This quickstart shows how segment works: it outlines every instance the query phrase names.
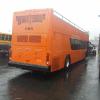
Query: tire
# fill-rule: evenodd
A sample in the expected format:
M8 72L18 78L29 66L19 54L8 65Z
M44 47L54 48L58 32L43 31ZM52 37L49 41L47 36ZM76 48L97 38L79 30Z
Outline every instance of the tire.
M67 56L65 60L64 70L65 69L69 69L70 65L70 58Z

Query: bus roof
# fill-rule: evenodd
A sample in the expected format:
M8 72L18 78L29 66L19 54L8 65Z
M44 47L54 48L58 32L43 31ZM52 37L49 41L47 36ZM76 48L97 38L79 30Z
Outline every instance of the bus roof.
M68 23L76 28L81 31L85 33L86 34L88 34L88 32L76 24L71 21L67 18L62 15L56 11L54 9L54 15L55 15L64 21Z
M26 10L14 12L16 13L14 14L19 13L28 12L37 11L35 12L39 11L37 12L46 11L52 11L54 15L58 17L64 21L65 22L76 28L81 31L85 33L86 34L88 34L88 31L85 30L76 24L72 22L72 21L65 17L61 14L51 8L46 8L44 9L36 9Z

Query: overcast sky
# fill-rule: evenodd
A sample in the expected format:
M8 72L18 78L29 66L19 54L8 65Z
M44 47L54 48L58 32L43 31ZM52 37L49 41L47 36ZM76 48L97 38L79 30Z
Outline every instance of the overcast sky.
M22 10L43 8L52 8L56 10L56 11L60 13L67 18L78 25L79 26L86 30L87 32L88 30L90 34L90 38L94 38L94 36L98 36L98 35L100 32L100 17L97 16L100 15L100 0L0 0L0 32L7 32L11 33L12 31L12 22L13 12Z

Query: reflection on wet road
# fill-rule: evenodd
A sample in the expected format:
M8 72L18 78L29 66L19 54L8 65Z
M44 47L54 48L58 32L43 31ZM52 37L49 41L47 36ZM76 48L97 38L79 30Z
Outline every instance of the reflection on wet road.
M71 65L71 69L68 71L64 71L62 70L58 72L45 74L46 73L35 72L33 73L19 69L15 68L11 68L7 66L7 59L5 58L1 58L0 60L2 60L0 63L0 100L98 100L100 99L99 95L100 91L99 82L99 72L98 61L97 57L91 57L93 58L89 58L85 61L83 61L72 66Z

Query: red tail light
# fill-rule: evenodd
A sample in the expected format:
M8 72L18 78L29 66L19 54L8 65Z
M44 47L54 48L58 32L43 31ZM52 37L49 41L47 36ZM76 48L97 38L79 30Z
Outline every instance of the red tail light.
M47 53L46 58L46 64L49 65L50 64L49 57L49 53Z

